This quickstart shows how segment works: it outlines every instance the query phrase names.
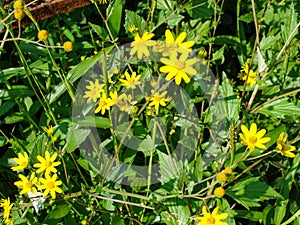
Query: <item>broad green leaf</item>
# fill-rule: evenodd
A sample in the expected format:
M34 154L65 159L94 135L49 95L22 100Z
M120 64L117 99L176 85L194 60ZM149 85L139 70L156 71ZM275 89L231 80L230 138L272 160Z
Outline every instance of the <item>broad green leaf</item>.
M139 144L138 151L140 151L144 153L146 157L147 156L150 156L152 151L152 140L150 136L148 134L146 138L147 139L145 139Z
M201 19L208 18L212 16L214 12L212 7L210 7L209 2L205 0L193 0L191 5L188 5L192 8L190 11L188 7L188 13L190 14L192 18L197 19Z
M274 189L263 182L259 181L259 178L255 177L253 178L249 178L245 180L241 181L233 186L228 188L226 191L226 194L242 205L246 208L248 209L251 207L260 206L259 202L261 201L278 198L282 198L282 196L274 190Z
M219 49L215 52L213 54L213 61L220 60L221 60L221 64L223 64L225 59L224 54L224 52L226 45L223 45L223 47Z
M53 209L55 210L50 211L46 217L44 221L44 223L47 223L57 221L65 217L70 211L72 207L72 205L70 204L62 204L57 206L55 206L57 207Z
M16 104L17 103L13 100L9 100L0 105L0 116L3 116L4 115L12 109Z
M269 103L261 107L257 112L262 114L276 118L285 118L286 116L297 117L299 116L300 112L300 107L288 101L288 98L282 98Z
M33 44L32 43L20 42L19 45L20 48L23 53L27 52L30 53L34 53L39 55L46 56L48 54L46 48L41 47Z
M29 87L22 85L15 85L11 88L13 89L8 90L4 89L0 89L0 99L7 99L5 98L13 99L17 98L30 96L34 95L34 93Z
M195 27L194 31L195 30L196 35L195 39L196 41L204 39L208 34L210 30L211 22L212 21L208 20L204 22L199 22L199 24Z
M168 0L157 0L157 8L159 9L166 10L170 10L170 11L174 10L176 3L176 1Z
M0 72L0 83L6 83L4 82L15 76L24 75L25 73L25 71L23 67L19 67L15 68L11 68L5 69L1 71Z
M72 152L77 148L78 148L81 143L85 140L90 133L92 131L89 129L75 129L72 127L70 127L67 134L67 138L66 142L67 142L65 149L68 153Z
M168 182L168 181L177 177L180 170L183 168L182 163L179 162L173 157L170 158L170 156L160 151L157 151L157 152L159 159L159 171L161 175L161 182L163 183Z
M276 42L277 41L280 39L280 36L278 35L274 36L267 36L262 38L260 42L260 48L263 52L264 51L272 47Z
M109 11L107 12L108 18L108 23L114 37L116 38L118 35L120 30L122 15L122 11L125 0L115 0L113 4L109 6L107 10Z
M135 12L129 10L125 10L125 26L124 24L126 31L127 31L129 27L133 26L138 29L138 30L140 33L141 34L146 27L146 23L143 17L140 16Z
M2 147L6 145L7 144L7 140L4 136L0 136L0 147Z

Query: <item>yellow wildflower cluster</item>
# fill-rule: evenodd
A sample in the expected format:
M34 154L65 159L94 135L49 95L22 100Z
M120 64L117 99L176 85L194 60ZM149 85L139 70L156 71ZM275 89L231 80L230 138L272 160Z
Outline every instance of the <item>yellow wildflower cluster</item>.
M249 66L246 62L242 67L242 68L239 74L239 78L244 81L248 80L247 81L247 86L248 84L251 88L256 82L257 72L252 71L254 70L249 69Z
M40 30L38 33L38 39L44 41L46 41L48 38L48 32L45 30Z
M16 0L13 5L14 11L14 16L17 20L21 20L25 15L23 9L24 5L22 0Z
M17 175L21 180L14 182L17 187L21 189L20 194L27 194L31 192L37 196L37 190L44 190L43 197L51 195L52 199L56 199L56 193L62 193L62 189L59 187L63 182L57 179L57 171L56 167L62 163L56 162L57 154L56 152L51 156L48 150L45 153L45 157L38 155L36 159L40 162L34 164L33 167L38 169L34 172L33 172L27 177L22 174ZM20 153L18 154L18 158L13 158L18 165L11 168L13 171L17 171L22 170L28 167L28 154L25 152L24 154ZM37 177L35 173L43 173L44 177Z
M233 172L231 168L229 167L228 167L223 170L225 171L220 172L217 176L217 180L222 183L225 182L227 181L225 180L229 179L227 178L231 176Z
M134 40L131 44L132 48L129 55L133 55L137 54L137 58L140 59L144 56L149 58L150 54L149 47L153 47L153 51L161 53L163 57L159 60L165 65L160 67L159 72L167 73L166 80L170 80L174 79L176 84L179 85L183 79L185 83L190 83L190 76L195 75L197 72L194 67L197 61L197 58L188 59L190 51L191 53L191 48L194 44L194 41L183 42L187 35L187 33L185 32L180 33L176 40L171 32L168 28L165 32L165 36L166 38L165 42L160 41L156 41L150 40L155 34L146 32L141 36L138 34L136 34Z

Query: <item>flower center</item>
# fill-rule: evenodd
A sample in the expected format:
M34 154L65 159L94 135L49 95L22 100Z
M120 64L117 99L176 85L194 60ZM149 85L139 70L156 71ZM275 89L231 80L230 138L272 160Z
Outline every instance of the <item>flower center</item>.
M52 162L48 160L46 160L45 163L45 167L48 168L52 166Z
M52 182L48 182L47 185L48 190L49 189L53 189L55 187L54 182L50 181Z
M155 102L160 102L161 98L160 96L155 96L154 99Z
M207 224L215 224L215 219L212 217L211 217L207 219Z
M27 163L28 165L27 161L22 161L20 165L20 166L24 168L27 167Z
M28 181L25 186L27 188L31 188L32 186L32 182L30 181Z
M255 144L257 142L257 138L254 136L250 136L248 140L249 143L251 144Z
M129 85L130 85L134 84L135 80L131 78L130 77L127 81Z
M185 67L185 62L184 61L180 61L178 60L175 65L179 70L183 70Z
M101 100L99 104L102 108L103 107L106 105L106 102L102 100Z

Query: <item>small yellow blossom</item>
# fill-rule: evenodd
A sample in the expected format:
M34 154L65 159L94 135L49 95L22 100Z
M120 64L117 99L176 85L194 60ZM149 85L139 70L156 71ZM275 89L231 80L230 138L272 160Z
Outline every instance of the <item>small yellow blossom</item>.
M175 129L171 129L169 133L171 135L173 135L175 133Z
M23 19L23 18L25 15L24 11L22 10L24 9L15 9L14 14L15 19L19 20Z
M105 93L104 92L98 101L98 107L96 108L95 113L97 113L101 111L101 114L104 115L105 111L108 110L109 112L111 105L112 107L113 103L111 99L107 97Z
M81 223L82 225L86 225L87 223L87 221L86 220L82 220Z
M37 158L40 163L37 163L33 165L33 167L38 168L36 172L39 173L44 171L44 169L46 174L47 174L51 172L56 173L57 171L57 169L55 167L61 164L61 162L55 162L56 157L57 159L57 155L56 151L51 157L49 152L48 149L45 153L45 158L41 157L43 156L38 155Z
M287 136L284 136L284 132L282 132L277 140L277 146L275 150L283 156L294 158L295 156L295 154L291 152L296 150L296 147L286 143L287 141Z
M138 54L137 55L138 59L142 59L143 55L148 57L150 54L148 47L153 46L155 45L155 41L151 40L150 39L155 35L152 33L145 32L140 38L139 34L137 34L135 35L134 40L131 44L132 50L131 48L130 55Z
M66 52L71 52L73 50L73 46L74 47L72 42L70 41L66 41L65 43L64 41L63 47Z
M132 95L127 95L124 93L119 96L119 99L117 104L121 111L126 112L130 114L134 112L135 111L135 107L134 107L137 102L138 101L133 101L132 99Z
M85 91L85 96L84 94L83 98L87 98L87 102L90 102L92 100L93 102L97 102L97 99L100 98L101 94L104 90L104 88L103 90L104 84L100 84L98 79L96 79L95 82L90 81L89 83L90 84L86 86L87 91Z
M217 176L217 180L220 182L226 182L227 178L226 174L224 173L226 172L220 172Z
M4 208L3 209L3 219L5 223L10 223L12 220L9 219L11 209L13 205L14 204L10 204L10 199L9 197L6 199L1 199L0 203L0 207Z
M251 150L249 151L253 151L256 147L263 149L266 149L266 147L264 144L270 141L272 139L269 137L262 137L265 135L266 131L267 130L263 129L257 132L257 127L256 123L252 123L250 127L250 130L244 125L241 126L242 133L239 134L241 139L242 139L242 144L246 145Z
M172 99L170 98L165 98L165 97L167 93L167 91L165 91L160 94L159 92L154 92L152 89L152 97L149 98L150 102L149 107L154 106L155 110L158 111L160 105L162 106L166 106L166 102L168 102Z
M231 176L233 172L231 168L230 167L226 167L224 170L224 174L225 173L227 177Z
M38 33L38 39L44 41L46 41L48 38L48 32L45 30L40 30Z
M257 72L252 71L254 70L249 69L249 65L246 63L242 66L242 70L240 71L239 78L244 81L246 81L247 78L247 86L248 84L251 88L256 82ZM248 74L248 79L247 77Z
M137 29L134 25L131 25L127 27L127 28L130 33L134 33Z
M206 208L206 206L203 206L202 209L203 216L201 216L195 217L195 220L201 221L196 225L229 225L225 222L220 221L228 217L228 215L229 214L225 213L218 214L219 207L216 207L213 211L212 213L209 213Z
M115 105L118 103L118 94L116 90L114 92L110 92L109 95L111 99L112 104Z
M27 194L29 192L34 192L32 193L37 194L37 189L33 186L37 184L38 179L39 178L35 177L35 173L33 172L30 177L29 180L23 175L21 174L19 174L19 179L20 177L21 181L17 181L13 183L19 188L22 189L20 193L21 194Z
M220 187L217 187L214 191L214 195L218 197L218 198L222 198L225 194L225 192L224 188Z
M20 153L18 153L18 158L14 158L15 162L19 165L18 166L14 166L10 168L14 171L18 171L24 169L28 166L28 155L25 151L24 154Z
M167 58L161 58L161 62L165 64L166 65L159 68L160 72L168 73L166 77L166 80L170 80L175 77L175 83L179 86L182 80L183 79L185 83L189 83L191 78L187 75L196 75L197 71L192 67L197 61L197 59L196 58L188 59L188 53L186 52L187 53L182 53L180 57L178 59L176 53L171 55L169 59Z
M53 127L51 126L53 125L49 125L48 128L44 128L44 130L48 135L52 135L54 131Z
M16 9L23 9L23 1L21 0L16 0L13 5L13 8Z
M57 178L57 174L54 174L51 178L50 174L46 173L45 176L45 178L40 178L39 181L40 182L39 189L43 190L44 188L45 190L43 194L43 197L47 197L50 192L50 194L53 200L54 199L56 198L56 193L62 193L62 189L58 187L62 184L62 181L60 180L56 180Z
M120 79L122 78L118 79L121 81L122 85L123 86L127 88L128 89L135 89L137 85L139 85L142 83L139 81L141 77L141 75L136 75L136 72L133 72L131 76L130 75L126 70L125 74L124 74L126 79Z

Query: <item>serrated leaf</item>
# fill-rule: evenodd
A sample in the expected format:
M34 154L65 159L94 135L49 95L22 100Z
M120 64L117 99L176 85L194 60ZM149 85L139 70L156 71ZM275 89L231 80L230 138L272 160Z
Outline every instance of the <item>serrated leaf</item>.
M139 144L138 151L140 151L144 153L146 157L147 156L150 156L152 151L152 140L150 136L148 134L147 137Z
M246 208L248 209L251 207L260 206L259 202L261 201L278 198L282 198L282 196L273 189L273 188L262 182L256 177L252 178L249 178L245 180L241 181L233 186L228 188L226 191L226 194L242 205Z
M176 4L176 2L171 0L157 0L157 7L158 9L167 10L174 10L174 8Z
M265 115L277 118L284 118L287 116L296 117L294 116L299 116L300 112L300 107L295 105L287 100L289 99L287 98L282 98L269 103L261 107L257 112Z
M105 29L102 27L98 25L91 23L88 24L91 26L91 27L97 34L101 39L106 40L108 39L108 34L106 30L107 29Z
M178 25L181 20L185 17L179 14L174 13L174 11L164 10L166 11L160 11L159 16L159 21L166 21L166 22L171 29L175 28L173 27L177 25Z
M135 12L129 10L125 10L125 25L124 25L126 30L128 30L128 26L129 27L134 25L138 30L140 32L144 30L146 22L145 22L144 18L140 16Z
M183 168L182 164L172 157L171 159L170 156L160 151L157 151L157 152L159 159L159 171L161 175L161 180L159 180L163 183L167 182L172 179L178 176L179 171Z

